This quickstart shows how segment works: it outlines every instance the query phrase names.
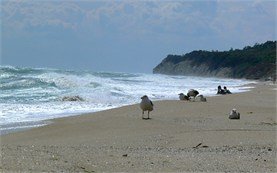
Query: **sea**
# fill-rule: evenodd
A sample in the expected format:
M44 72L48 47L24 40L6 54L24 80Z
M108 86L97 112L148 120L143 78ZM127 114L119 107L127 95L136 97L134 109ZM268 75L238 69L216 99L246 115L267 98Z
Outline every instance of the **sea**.
M116 72L104 72L82 71L66 70L43 68L23 68L8 66L0 66L0 118L1 134L5 134L11 132L34 127L42 126L50 122L49 120L54 118L65 117L91 112L95 112L123 106L133 104L140 103L140 96L147 95L152 101L163 100L178 100L178 94L182 92L186 94L189 89L196 89L205 96L216 96L217 88L218 85L225 86L233 93L243 92L250 89L245 84L253 83L254 81L238 79L213 78L186 76L173 76L157 74L132 73ZM84 101L63 101L63 97L74 97L76 95Z

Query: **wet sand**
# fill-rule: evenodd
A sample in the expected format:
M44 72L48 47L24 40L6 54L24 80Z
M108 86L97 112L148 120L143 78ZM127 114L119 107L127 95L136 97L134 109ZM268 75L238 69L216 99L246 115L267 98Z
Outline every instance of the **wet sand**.
M23 171L28 172L109 172L189 172L199 171L210 172L239 172L243 171L266 172L276 172L276 94L276 85L271 85L267 83L258 83L251 91L242 93L212 97L207 98L208 102L192 102L171 100L154 102L154 111L150 113L151 120L141 120L141 111L138 104L118 108L85 115L56 119L49 125L28 130L4 135L1 136L1 159L0 172L9 172ZM241 115L241 120L232 120L228 119L229 112L235 107Z

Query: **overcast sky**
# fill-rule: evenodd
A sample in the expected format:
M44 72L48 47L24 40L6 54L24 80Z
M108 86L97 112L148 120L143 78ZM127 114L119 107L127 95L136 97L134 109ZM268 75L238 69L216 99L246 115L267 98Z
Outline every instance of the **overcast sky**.
M8 65L26 67L45 67L65 69L100 71L133 72L144 72L151 73L153 68L169 54L184 54L194 50L228 50L232 48L241 48L270 40L276 40L276 2L259 0L255 1L150 1L124 1L66 0L62 1L54 0L19 0L15 1L1 0L1 65Z

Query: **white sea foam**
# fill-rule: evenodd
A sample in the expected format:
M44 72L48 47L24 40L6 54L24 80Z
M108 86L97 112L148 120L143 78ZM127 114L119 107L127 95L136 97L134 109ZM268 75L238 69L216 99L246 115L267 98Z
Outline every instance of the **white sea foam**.
M6 67L1 69L0 82L0 125L5 126L12 123L27 122L31 122L73 115L88 112L92 112L109 109L125 105L133 104L139 102L142 95L147 95L153 100L178 99L178 95L181 91L186 94L188 90L193 88L198 90L202 94L206 96L213 96L216 94L218 85L225 86L234 93L244 91L250 87L243 87L244 84L252 83L254 81L231 79L208 78L184 76L172 76L153 74L108 73L104 72L93 73L91 72L81 72L67 71L48 69L23 69L11 67ZM70 102L61 101L63 96L76 96L78 95L86 101Z

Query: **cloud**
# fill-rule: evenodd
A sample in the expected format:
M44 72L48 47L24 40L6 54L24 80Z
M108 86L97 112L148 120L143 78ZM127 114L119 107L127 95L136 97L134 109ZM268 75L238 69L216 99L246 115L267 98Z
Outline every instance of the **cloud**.
M218 2L217 13L216 17L214 19L211 23L210 27L214 29L219 36L226 40L231 40L236 38L240 41L244 41L244 44L251 44L249 43L251 40L260 41L264 41L276 38L274 35L276 29L275 22L276 24L275 2L266 1L266 2L251 1L247 1L239 2L227 1L229 2Z
M232 39L240 37L244 39L254 39L258 40L269 39L273 37L275 32L276 15L275 11L276 3L273 1L205 1L198 2L186 1L34 1L29 0L25 1L6 1L2 2L2 24L7 31L20 31L31 32L37 28L47 30L48 27L68 29L78 33L85 33L97 36L104 36L108 34L118 34L122 36L137 38L144 38L149 36L158 38L165 37L172 37L176 38L179 35L186 38L191 38L199 36L204 37L216 37L224 39Z
M107 20L112 25L118 25L118 27L126 28L126 26L130 26L134 27L146 24L151 27L158 25L167 27L173 25L172 28L178 24L189 20L190 15L195 15L193 14L184 14L189 4L180 1L172 2L148 1L123 1L119 2L105 1L100 4L97 8L88 9L82 8L77 1L60 2L52 1L4 1L2 5L3 11L3 18L6 25L11 25L14 23L22 23L22 26L29 27L59 25L74 29L81 24L91 25L102 22L100 20ZM89 3L93 4L95 2L85 2L83 3Z
M78 24L78 20L75 19L82 16L84 11L77 5L72 2L66 2L62 3L53 1L54 2L48 1L3 1L2 4L2 11L3 25L8 28L19 29L27 29L31 27L58 26L66 28L75 29Z

